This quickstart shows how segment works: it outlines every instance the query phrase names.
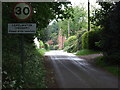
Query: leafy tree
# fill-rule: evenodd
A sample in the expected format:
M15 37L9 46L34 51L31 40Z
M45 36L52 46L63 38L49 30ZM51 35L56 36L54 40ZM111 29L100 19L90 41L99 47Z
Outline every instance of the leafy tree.
M105 57L106 55L106 61L113 64L117 64L119 62L120 56L120 44L119 40L120 36L120 21L119 23L120 18L119 11L120 7L118 6L120 6L120 2L113 3L101 2L102 3L98 3L100 4L102 8L98 10L96 10L95 15L95 16L92 20L93 22L92 23L97 26L99 26L101 29L101 37L100 46L102 47L104 54Z
M57 22L55 20L52 25L50 25L46 28L48 32L48 40L52 40L54 43L52 44L56 45L58 42L57 43L58 37L58 32L59 34L58 30L59 32L59 27Z
M30 21L34 22L34 20L37 24L37 26L39 30L37 30L36 37L38 37L38 39L42 39L40 37L42 36L43 38L45 37L46 39L43 40L46 40L47 39L45 36L46 35L41 35L38 33L42 33L41 32L40 30L48 26L49 23L54 19L59 20L57 19L62 19L67 18L72 16L72 14L70 13L72 9L72 6L70 6L70 2L49 2L45 3L45 2L43 3L31 3L31 4L33 8L35 12L36 10L36 13L34 13L33 17ZM64 6L64 10L63 8ZM46 29L45 30L46 32Z
M96 50L100 50L100 49L96 44L97 41L98 43L100 39L99 32L100 31L90 30L92 31L85 32L82 36L82 49L87 49Z
M87 18L86 14L87 16L85 9L84 8L80 8L77 6L73 8L73 17L65 20L63 21L59 21L58 23L61 29L62 29L63 35L67 36L68 38L68 22L70 25L69 24L70 27L70 35L74 35L80 30L88 28L87 27L86 16Z
M42 65L43 66L42 58L36 50L33 44L33 39L36 37L38 37L39 41L40 39L45 41L47 38L46 36L47 30L44 30L45 26L46 28L47 26L51 20L60 18L61 19L67 18L68 17L72 15L70 14L69 14L71 7L72 9L71 5L69 8L68 4L70 3L59 2L55 3L49 2L43 2L37 3L39 2L34 3L32 2L30 3L33 8L33 13L32 18L27 21L21 23L29 23L33 22L37 24L37 33L35 34L27 34L23 35L24 41L24 54L26 55L23 61L25 62L25 68L26 70L25 75L26 77L24 79L21 73L20 54L19 56L20 52L19 41L21 40L21 36L18 34L8 34L8 23L13 23L19 22L17 20L13 18L12 13L12 7L13 7L15 3L10 3L6 2L2 3L3 12L2 15L3 22L2 23L2 41L3 51L2 56L3 60L2 65L3 65L2 69L3 75L3 88L13 88L17 89L21 88L38 87L45 87L45 85L43 85L43 78L44 72L42 73L39 71L43 71ZM64 6L64 10L63 11L62 6ZM40 68L39 70L37 69ZM56 16L57 14L57 18ZM31 73L32 71L32 75ZM41 77L41 81L40 79ZM40 82L37 82L38 81Z

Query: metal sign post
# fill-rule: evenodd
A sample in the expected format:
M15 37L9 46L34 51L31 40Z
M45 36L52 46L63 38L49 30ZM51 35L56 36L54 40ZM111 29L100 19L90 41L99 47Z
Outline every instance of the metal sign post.
M36 24L34 23L24 23L22 21L27 21L32 15L32 8L30 4L23 2L18 2L20 3L16 3L13 9L13 14L14 18L18 20L18 22L22 22L22 23L9 23L8 26L8 33L16 34L20 34L19 40L20 42L19 41L20 53L20 59L21 65L20 63L21 68L21 72L23 77L22 77L24 80L24 57L25 59L24 54L24 35L23 34L37 33L36 32Z
M20 44L19 42L20 47L19 45L20 49L20 55L21 59L20 57L21 66L20 64L21 68L21 72L23 77L24 77L24 37L21 33L21 36L19 38Z

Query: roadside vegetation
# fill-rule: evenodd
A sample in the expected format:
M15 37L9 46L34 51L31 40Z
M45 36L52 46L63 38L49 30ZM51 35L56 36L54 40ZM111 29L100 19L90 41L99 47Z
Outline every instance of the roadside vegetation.
M120 36L120 17L119 13L120 7L120 2L113 3L103 2L98 2L101 7L100 9L93 9L91 14L92 14L90 18L91 24L91 30L89 31L87 30L88 26L87 12L84 7L72 7L70 3L61 2L55 3L48 2L36 3L30 3L33 8L33 13L32 18L25 22L27 23L36 22L37 26L37 29L35 34L24 34L23 36L24 40L24 58L23 63L24 61L24 68L23 66L24 73L22 73L22 67L20 59L20 50L21 50L20 46L21 34L8 34L8 23L17 22L19 22L17 20L13 19L12 12L12 7L14 3L6 3L8 2L2 4L3 12L2 19L3 17L2 29L3 27L2 36L2 48L3 46L2 53L2 75L3 73L2 81L3 85L1 86L4 88L13 88L17 89L22 88L47 88L47 85L45 81L46 71L44 64L43 56L45 51L53 50L57 50L59 49L58 42L58 35L60 34L66 38L66 41L64 42L64 46L63 50L68 52L75 53L77 54L75 55L85 55L102 53L104 57L97 57L96 60L96 65L97 65L112 73L117 76L119 76L120 74L116 72L120 71L118 64L119 66L120 54L120 40L119 42ZM39 47L36 47L33 40L35 40L33 39L37 38L39 42ZM53 24L49 25L49 23L54 20ZM64 5L64 9L62 9L63 7Z
M68 52L76 53L76 55L82 55L97 54L102 53L103 55L103 57L100 57L96 58L97 62L96 64L101 67L102 67L115 75L117 75L119 76L118 72L119 72L118 68L119 63L120 57L120 44L119 40L120 36L120 26L119 28L120 23L119 21L120 17L118 11L120 9L119 4L120 6L120 2L113 3L107 2L101 2L98 4L102 7L98 9L93 9L92 14L91 18L90 16L91 24L91 30L89 31L87 31L87 27L82 27L87 25L86 24L85 22L84 25L76 29L75 27L71 32L70 32L70 36L69 36L64 44L64 50ZM82 24L78 23L76 24L79 26ZM82 16L82 17L86 17L84 16L86 15ZM102 60L103 58L104 56L104 60ZM69 27L72 28L72 26ZM68 31L67 28L66 31ZM80 10L79 12L81 13ZM80 19L80 16L78 16L79 17ZM74 20L73 22L75 23ZM74 29L74 32L72 32L73 31ZM68 40L71 39L70 41ZM65 34L64 32L63 34Z
M61 19L66 18L72 16L69 13L72 9L71 5L68 5L71 3L58 2L60 3L44 2L36 3L32 2L30 3L33 9L33 13L31 18L27 21L18 23L31 23L35 22L37 27L36 33L34 34L22 34L22 36L21 38L21 34L9 34L8 31L8 23L13 23L18 22L17 20L13 18L12 13L13 11L12 7L13 7L15 3L13 2L5 2L3 3L2 4L3 11L2 16L3 21L2 24L2 58L2 87L3 89L8 88L18 90L22 88L48 88L48 87L45 80L47 72L45 68L44 63L43 56L45 51L49 50L50 46L46 43L49 39L47 38L49 37L48 30L46 29L49 24L53 19L58 20L56 19ZM36 47L34 41L35 38L37 38L39 42L39 47ZM23 45L23 50L22 54L24 55L22 61L21 60L21 49L22 51L21 45ZM21 41L23 36L23 44L21 44ZM62 6L64 6L64 10L61 10ZM42 13L41 11L42 9ZM57 18L56 16L57 14Z
M3 88L27 88L25 87L30 88L45 88L47 87L45 83L45 76L46 72L43 62L44 64L43 57L44 51L42 49L38 49L34 48L32 48L36 46L29 44L31 43L24 42L24 56L25 54L24 58L25 58L23 62L24 62L24 68L23 66L24 71L22 72L20 57L20 53L19 52L20 50L19 45L19 41L16 39L9 41L10 36L9 38L8 36L5 42L4 40L3 43L4 47L7 47L5 48L3 48L3 63L2 61L3 65ZM9 43L14 43L15 40L16 44L11 44ZM9 47L4 46L6 45L9 45ZM13 37L15 36L11 36L11 39ZM13 46L15 45L16 47Z
M107 71L112 73L114 75L120 78L120 72L119 74L120 70L120 67L117 65L112 65L107 62L106 61L104 56L100 56L95 58L96 62L95 62L97 66L101 67Z
M98 51L90 50L87 49L83 49L81 50L77 52L76 51L76 55L83 55L96 54L100 54L102 52Z
M53 39L55 43L56 44L50 45L51 50L52 49L58 50L59 49L57 44L58 44L56 37L56 35L58 36L60 30L60 34L65 37L66 37L66 41L64 42L64 46L63 50L72 53L76 53L76 55L85 55L94 54L98 54L102 53L105 58L101 63L109 62L109 66L112 65L117 65L119 64L120 54L120 46L119 37L120 39L119 24L120 24L119 19L120 17L118 11L120 2L113 3L107 2L99 2L101 3L97 3L102 7L98 9L94 8L93 8L91 12L91 18L90 16L91 26L90 31L88 31L88 21L87 12L84 7L77 7L79 6L73 7L73 13L72 17L63 20L59 20L57 23L56 21L51 25L50 25L49 29L52 29L51 40L53 37Z

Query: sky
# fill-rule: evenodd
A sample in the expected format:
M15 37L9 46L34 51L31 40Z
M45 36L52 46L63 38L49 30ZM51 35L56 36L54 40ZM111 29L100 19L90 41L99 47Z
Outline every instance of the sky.
M80 3L83 3L85 8L86 8L87 11L88 4L88 0L68 0L71 1L73 7L76 6L81 6ZM101 7L96 3L96 0L89 0L91 7L93 6L97 8Z

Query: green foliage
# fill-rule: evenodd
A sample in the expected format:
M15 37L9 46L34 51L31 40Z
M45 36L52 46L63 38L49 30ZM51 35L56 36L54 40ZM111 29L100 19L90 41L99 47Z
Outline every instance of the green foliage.
M101 40L99 44L103 50L104 54L105 58L106 56L106 61L107 61L112 64L117 64L119 63L120 55L120 40L119 42L120 36L120 21L119 23L120 17L119 12L120 8L119 5L120 7L120 2L113 3L101 2L102 3L98 3L102 6L102 8L97 10L95 13L92 23L94 23L94 25L101 27Z
M13 88L17 89L24 88L44 88L46 87L44 77L45 79L45 71L43 63L43 58L41 54L41 53L37 52L39 51L37 50L29 43L24 42L24 61L23 59L24 63L24 76L23 76L21 68L20 54L19 50L20 50L19 46L19 42L18 38L13 38L17 35L9 36L8 34L6 41L3 41L4 47L6 47L6 48L3 49L4 53L3 51L3 64L2 62L3 67L2 68L3 75L2 79L3 77L2 85L3 83L3 88ZM11 39L9 42L10 37ZM8 47L7 47L8 45L10 46ZM12 43L15 42L17 43ZM15 45L16 47L13 46ZM7 46L5 46L6 44Z
M56 45L58 43L57 40L59 31L58 33L59 29L59 27L57 22L55 21L54 20L53 24L48 26L47 28L49 37L48 40L52 40L54 45Z
M33 18L31 20L32 22L36 22L37 24L38 29L36 34L36 38L37 36L39 40L46 41L49 39L49 32L47 28L46 28L50 22L54 19L56 20L60 19L69 18L67 17L72 17L71 13L69 12L72 12L72 7L70 3L71 2L42 2L40 3L31 3L32 6L34 11L35 11L37 12L33 14ZM45 28L47 29L44 29Z
M99 42L100 40L99 31L95 31L91 30L90 32L89 30L88 37L88 41L89 39L88 43L89 49L96 50L100 50L100 49L97 45L96 47L96 42Z
M28 21L23 22L25 23L29 23L33 22L31 23L35 22L37 24L37 28L36 32L37 30L36 34L24 35L26 36L26 40L30 41L28 42L33 42L34 36L38 38L38 40L42 40L43 42L47 41L49 37L49 33L47 29L43 29L47 27L50 22L54 19L62 19L67 18L72 16L70 12L72 11L72 7L70 3L71 2L53 2L55 3L51 2L32 2L30 3L33 9L32 15L32 19L31 17ZM3 9L4 7L3 12L3 16L2 14L3 18L2 16L3 20L3 26L4 32L3 30L4 36L6 32L7 34L7 29L8 23L17 22L18 22L15 18L14 20L12 13L13 15L13 7L15 3L13 1L12 3L8 2L4 2L2 6ZM56 16L57 14L57 18Z
M81 39L84 32L85 34L85 30L81 30L83 31L79 31L75 37L75 35L68 38L67 41L64 42L64 48L65 46L64 50L70 52L76 52L76 51L81 49L81 45L82 41Z
M68 36L68 20L66 19L62 21L60 21L58 22L59 28L60 31L61 29L61 33L64 37L64 34L67 38Z
M88 49L88 32L85 32L82 36L82 49Z
M27 44L26 43L25 48L26 58L24 62L24 73L25 83L28 84L23 87L36 88L46 88L45 81L45 75L46 73L44 65L44 61L42 55L44 54L45 50L46 49L41 49L35 50L37 49L32 49L30 52L30 50L32 47L31 48L29 44L29 48Z
M41 53L39 54L43 56L45 53L46 49L42 48L40 49L38 49L38 52Z
M49 50L50 49L49 44L45 43L44 45L46 50Z
M68 6L68 4L71 5L67 2L54 2L56 3L50 2L39 2L34 3L32 2L30 3L33 9L32 16L32 18L27 21L23 22L19 22L21 23L34 23L34 21L37 25L37 33L35 34L29 34L31 35L25 34L23 35L24 39L24 51L25 57L23 61L24 61L24 71L25 71L24 76L23 78L21 71L20 52L19 42L21 37L19 34L8 34L8 23L14 23L18 22L17 20L13 18L12 14L13 10L14 2L3 2L2 5L3 10L2 15L3 22L2 23L2 40L3 40L2 44L3 48L2 53L2 69L3 75L2 80L3 78L2 85L3 83L3 88L11 88L15 89L24 88L44 88L46 87L44 78L45 74L45 72L43 62L43 58L41 55L42 53L43 55L45 50L41 49L38 52L35 48L35 46L32 46L34 37L38 37L38 39L43 41L43 42L47 41L48 36L47 35L47 30L42 29L46 27L48 27L47 26L51 20L56 19L60 19L67 18L71 16L70 12L72 8L71 6ZM60 9L63 8L64 6L64 9ZM57 18L56 16L57 14Z
M109 12L113 9L112 4L113 6L113 3L105 2L99 2L99 5L101 5L101 8L100 9L96 9L93 13L93 16L91 18L91 23L96 26L99 27L97 26L102 26L103 28L104 24L108 23L106 21L108 17L109 19Z
M59 46L57 45L50 45L50 50L58 50L59 48Z
M87 23L86 18L87 20L87 14L85 8L81 7L81 8L78 6L77 6L73 8L74 12L73 15L74 13L73 18L72 22L71 20L70 23L71 35L74 35L74 32L76 35L76 32L83 29L87 29Z
M43 41L40 40L39 43L40 48L44 48L44 45Z
M111 65L107 63L105 59L107 58L103 56L98 56L100 57L95 58L96 62L96 65L105 69L105 70L110 72L114 75L120 77L120 73L118 72L120 72L120 68L119 67L115 65Z
M80 8L77 6L73 8L74 13L73 11L72 15L73 13L73 18L66 19L62 21L59 21L58 23L59 27L62 31L62 35L66 35L64 36L68 37L68 24L69 22L70 30L70 34L71 36L76 34L79 30L86 29L87 29L87 20L86 22L87 15L86 10L84 8Z
M80 30L77 34L77 50L83 49L82 48L82 35L87 31L83 30L81 32Z
M59 46L58 45L54 45L54 50L58 50L59 48Z
M50 50L54 50L54 45L50 45Z
M70 52L75 52L77 49L77 45L76 47L77 43L77 37L76 36L72 36L70 37L69 37L65 43L66 43L66 48L65 46L64 50Z
M88 32L85 32L82 36L82 48L85 49L97 50L101 50L100 49L97 45L96 47L96 42L99 42L100 40L99 31L92 30Z
M64 47L68 46L68 41L65 41L64 43Z
M73 44L76 40L76 36L70 36L67 40L69 46L73 45Z
M75 54L78 55L87 55L92 54L96 54L101 53L99 51L95 51L86 49L84 49L79 51Z
M65 46L67 47L64 47L64 51L68 51L70 47L69 46Z

